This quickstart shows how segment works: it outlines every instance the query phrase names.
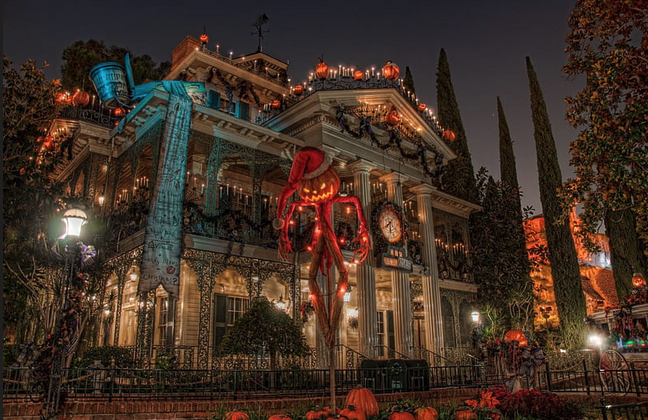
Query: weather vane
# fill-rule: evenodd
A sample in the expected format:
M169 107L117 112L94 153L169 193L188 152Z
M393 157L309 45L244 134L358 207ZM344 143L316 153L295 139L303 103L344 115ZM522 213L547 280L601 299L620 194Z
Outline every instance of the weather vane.
M263 33L269 32L269 30L263 30L261 27L269 21L269 17L265 14L260 15L252 26L256 27L257 31L250 34L258 36L258 45L257 52L262 52L262 39L264 38Z

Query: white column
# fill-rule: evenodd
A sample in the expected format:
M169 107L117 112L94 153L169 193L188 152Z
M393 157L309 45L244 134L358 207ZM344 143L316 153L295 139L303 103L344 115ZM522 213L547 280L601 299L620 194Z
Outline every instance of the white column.
M374 256L371 250L366 260L356 266L356 288L358 308L358 329L360 353L370 358L375 358L378 342L376 285ZM365 161L360 160L346 166L352 171L354 179L354 195L358 197L363 209L371 232L371 196L370 171L374 166Z
M441 356L444 347L443 324L441 305L441 295L438 277L438 269L435 242L434 224L432 206L432 194L435 188L424 184L410 189L416 196L420 230L419 233L423 242L422 252L423 261L427 268L426 275L422 276L422 280L424 307L424 322L426 333L426 348Z
M397 271L391 271L392 294L394 317L394 324L395 350L398 352L407 356L411 356L413 349L414 342L413 337L413 323L409 277L408 273ZM402 208L403 206L402 182L404 179L402 175L396 173L391 173L380 178L387 186L387 199Z

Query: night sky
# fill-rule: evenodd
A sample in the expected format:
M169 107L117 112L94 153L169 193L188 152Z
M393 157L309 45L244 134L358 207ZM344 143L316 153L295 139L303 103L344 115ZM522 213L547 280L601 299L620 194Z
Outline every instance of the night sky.
M551 121L564 179L574 174L569 165L568 145L578 133L565 122L564 97L582 89L581 81L568 80L560 68L566 63L565 38L569 31L567 20L575 2L563 0L500 0L496 1L466 0L399 2L373 1L266 2L256 1L231 2L205 1L172 2L167 0L115 2L7 0L3 2L3 52L17 67L28 59L50 63L45 73L52 78L60 77L62 51L76 41L93 39L129 49L135 55L149 54L156 63L171 61L172 50L188 35L199 37L205 30L210 38L208 47L213 50L218 43L221 53L239 56L255 52L257 47L254 23L264 12L269 18L262 43L264 52L289 64L289 76L294 84L306 80L321 56L333 67L380 68L390 59L401 68L401 75L410 67L418 99L436 109L436 71L440 49L444 48L448 56L454 86L475 171L484 165L495 178L499 179L497 96L501 98L514 143L519 181L523 191L523 206L532 205L536 214L542 213L538 189L538 179L525 57L530 57L539 78ZM94 94L92 83L84 88Z

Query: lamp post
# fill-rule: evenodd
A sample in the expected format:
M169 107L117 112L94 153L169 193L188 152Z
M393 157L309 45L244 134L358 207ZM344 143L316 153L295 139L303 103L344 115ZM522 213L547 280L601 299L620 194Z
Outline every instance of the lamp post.
M62 218L66 229L65 234L60 238L64 240L65 252L65 268L63 274L63 279L61 298L61 312L56 324L56 330L50 343L52 347L51 366L47 398L44 403L42 416L47 419L57 418L62 398L62 379L64 366L72 345L76 340L77 317L76 310L71 304L71 288L75 285L74 278L77 263L80 259L80 244L78 240L81 234L81 229L87 219L85 212L79 209L74 208L66 211Z

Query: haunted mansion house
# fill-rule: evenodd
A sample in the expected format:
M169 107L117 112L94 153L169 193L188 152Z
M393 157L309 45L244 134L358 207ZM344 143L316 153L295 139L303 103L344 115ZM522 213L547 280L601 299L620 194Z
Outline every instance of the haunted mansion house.
M173 350L181 366L207 368L223 363L217 349L224 335L256 296L265 296L301 323L314 357L302 361L321 368L328 363L313 311L307 279L317 221L312 207L298 207L288 222L292 252L288 261L278 255L279 232L273 226L282 190L287 183L295 155L306 145L324 151L339 174L338 196L357 197L367 219L372 248L367 259L357 264L353 258L359 226L355 204L342 202L332 205L331 226L347 267L349 283L337 339L342 366L350 366L363 358L425 358L433 365L457 358L470 343L471 311L477 289L469 255L468 217L480 207L444 192L442 180L448 161L457 157L450 146L452 136L439 125L432 111L405 89L396 64L389 62L379 71L329 66L322 61L302 84L290 84L287 64L261 51L236 58L208 48L206 40L188 36L173 51L171 72L162 80L133 86L128 62L99 64L91 74L101 101L85 108L77 106L55 121L51 133L71 133L70 159L61 159L53 175L67 182L70 196L85 197L93 206L86 211L109 216L114 246L104 300L106 306L95 345L128 347L145 367L159 352ZM321 277L337 276L335 268Z

